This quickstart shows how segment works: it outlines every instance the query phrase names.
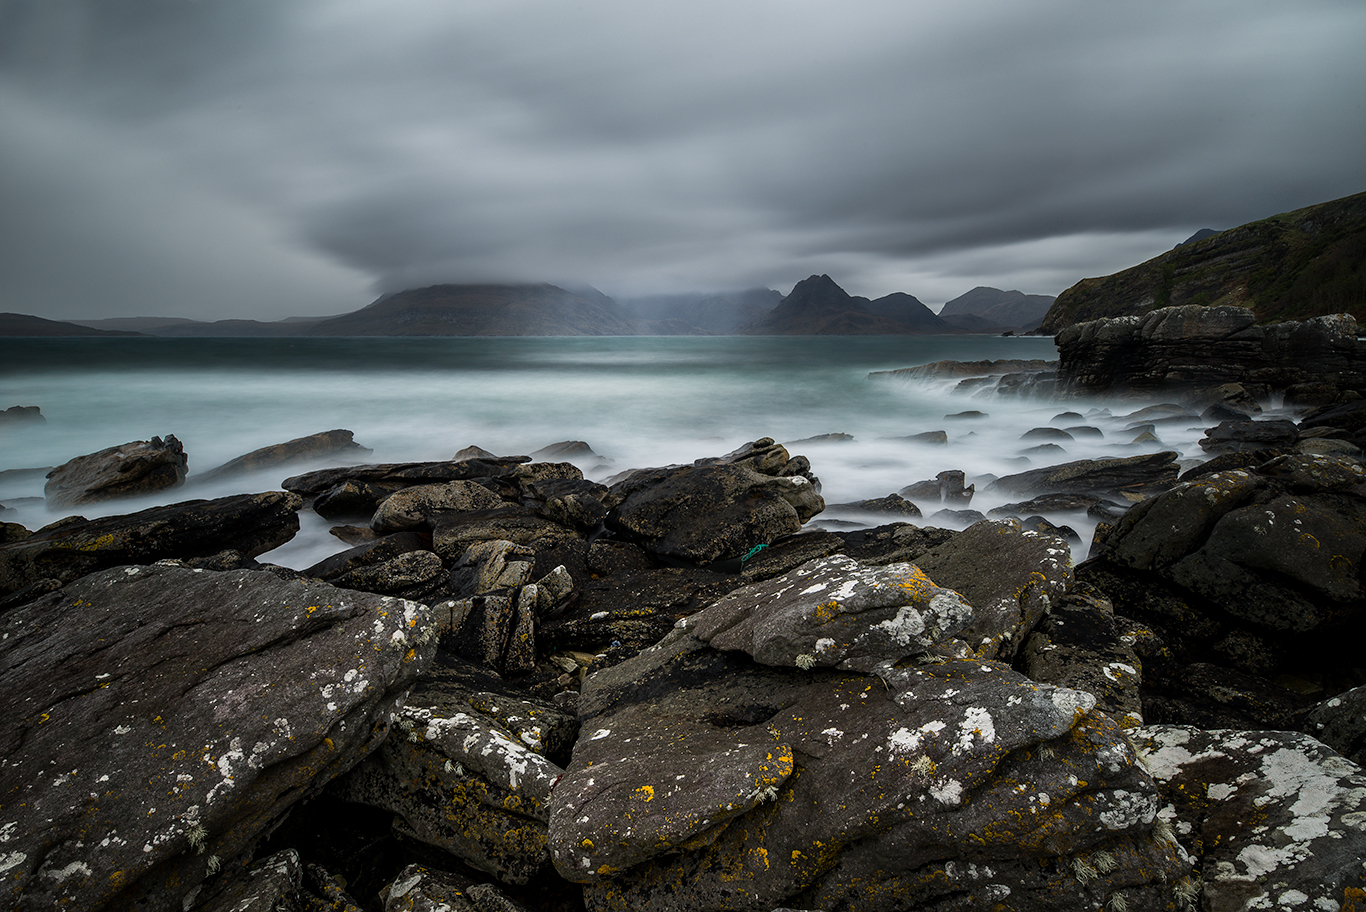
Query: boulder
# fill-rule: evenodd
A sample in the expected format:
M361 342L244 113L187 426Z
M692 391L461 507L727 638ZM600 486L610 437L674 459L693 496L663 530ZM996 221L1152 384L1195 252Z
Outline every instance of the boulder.
M898 494L891 494L882 498L827 505L826 510L829 514L848 513L864 513L890 516L920 517L922 513L916 505Z
M1334 696L1316 706L1305 716L1304 731L1359 765L1366 761L1366 687L1357 687Z
M130 497L162 491L183 484L187 473L188 459L179 440L171 434L164 439L156 436L147 441L135 441L76 458L52 470L48 475L44 490L47 506L53 509Z
M1167 451L1158 453L1114 458L1086 459L1044 467L998 478L989 485L988 490L1008 495L1025 496L1054 493L1065 493L1103 495L1127 492L1143 496L1164 490L1176 481L1180 467L1175 463L1178 453Z
M370 520L381 502L402 487L388 486L353 480L346 480L329 487L313 499L311 507L318 515L333 521L350 520Z
M459 480L436 484L415 485L395 492L381 502L371 520L371 528L382 534L418 528L430 528L435 515L442 512L466 512L496 509L506 504L499 496L474 480Z
M500 478L514 475L518 466L531 460L526 455L491 459L468 459L456 461L364 465L317 470L286 478L281 485L284 489L311 498L346 481L365 482L395 489L417 485L480 478Z
M920 481L901 489L898 493L901 497L921 499L925 498L936 499L941 502L967 505L973 498L975 491L975 485L965 485L966 475L962 470L947 470L938 473L933 480Z
M0 718L6 720L0 738L0 823L7 868L3 890L14 909L179 910L188 893L221 863L248 850L297 801L313 794L380 744L403 693L435 654L425 606L295 581L256 571L209 572L159 565L105 570L0 616Z
M701 563L741 557L757 546L769 544L781 536L799 531L802 525L824 509L818 486L804 457L789 458L786 450L765 437L721 458L699 460L693 465L638 471L612 485L605 503L610 511L606 520L608 527L641 543L649 552L663 557Z
M1206 730L1180 726L1151 726L1134 732L1144 763L1162 790L1162 818L1199 869L1198 907L1211 912L1275 908L1332 909L1354 907L1366 893L1366 827L1366 773L1316 740L1295 732ZM1189 880L1179 887L1188 902L1198 899Z
M521 709L520 725L508 725L509 694L487 694L435 682L418 687L395 716L396 731L375 754L334 785L332 793L344 799L383 808L399 815L394 827L403 835L435 846L506 883L522 884L550 869L546 838L550 793L564 771L543 755L550 727L543 721L558 716L558 725L573 727L573 722L548 706L535 706L524 699L515 701ZM503 706L502 721L479 710L481 706Z
M1020 668L1030 679L1088 693L1095 697L1097 709L1107 714L1124 729L1143 725L1140 689L1142 664L1130 644L1125 642L1115 618L1112 604L1103 594L1091 587L1080 585L1050 606L1044 616L1028 635L1020 654Z
M75 517L0 548L0 595L8 594L41 579L53 579L65 584L96 570L128 564L149 564L162 559L208 556L230 549L250 558L280 546L291 539L299 529L298 510L302 503L299 496L278 491L253 495L239 495L211 500L196 500L93 520Z
M1294 422L1282 419L1253 421L1244 419L1222 421L1216 426L1207 430L1199 443L1202 449L1212 453L1248 451L1288 447L1299 439L1299 431Z
M303 462L335 458L358 458L370 454L372 450L353 441L353 431L342 429L335 429L260 448L194 477L195 482L232 477L252 472L279 468Z
M587 909L692 910L803 908L905 909L948 900L966 908L986 907L1008 895L1016 909L1057 908L1062 899L1100 904L1119 895L1131 910L1166 908L1168 881L1187 871L1172 847L1153 839L1157 792L1114 723L1090 710L1090 696L1028 681L998 662L952 661L880 670L880 678L818 668L762 666L741 652L718 652L690 634L691 623L632 660L588 676L580 701L581 735L551 808L550 851L560 875L583 884ZM1074 867L1104 850L1112 861L1103 873L1079 883Z
M38 406L12 406L0 412L0 424L44 423L46 420Z
M973 607L973 621L957 635L976 656L1009 660L1050 605L1067 591L1072 581L1070 549L1064 539L1023 529L1012 521L986 520L977 522L948 541L917 556L914 564L940 585L956 591Z
M865 671L923 652L962 629L973 619L973 609L956 592L938 587L912 563L865 567L852 557L834 556L812 561L784 575L736 590L688 620L692 634L718 650L741 650L763 664L808 669L816 666Z

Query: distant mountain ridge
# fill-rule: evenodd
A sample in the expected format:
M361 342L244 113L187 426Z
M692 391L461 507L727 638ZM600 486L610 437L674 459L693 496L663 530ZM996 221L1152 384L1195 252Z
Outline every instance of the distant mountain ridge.
M947 302L939 313L939 317L959 325L972 325L967 321L961 321L956 318L975 317L985 322L986 326L1014 329L1029 330L1039 325L1056 299L1052 295L1028 295L1016 290L1006 291L991 287L979 286L970 291Z
M0 313L0 337L125 337L142 335L133 331L111 329L107 330L94 328L71 322L51 320L31 315L12 313Z
M742 330L746 335L876 335L946 333L956 331L916 298L905 293L896 293L874 300L850 295L826 274L812 276L800 282L763 318Z
M1262 219L1197 240L1192 239L1144 263L1105 277L1083 279L1060 294L1037 331L1052 334L1072 324L1108 317L1140 315L1162 307L1177 305L1234 305L1252 309L1260 323L1299 320L1335 313L1350 313L1359 321L1366 322L1366 192Z
M796 284L788 296L764 287L732 292L665 295L616 301L593 288L571 290L548 284L442 284L390 293L351 313L319 318L292 317L278 322L233 319L207 322L167 317L132 317L50 324L68 335L116 329L157 336L188 337L437 336L551 336L761 334L845 335L995 332L1021 325L961 313L945 321L912 295L898 292L874 300L850 295L827 275L814 275ZM1033 297L992 289L1007 302ZM0 325L0 335L24 335L20 332L6 332ZM34 334L60 335L56 330Z

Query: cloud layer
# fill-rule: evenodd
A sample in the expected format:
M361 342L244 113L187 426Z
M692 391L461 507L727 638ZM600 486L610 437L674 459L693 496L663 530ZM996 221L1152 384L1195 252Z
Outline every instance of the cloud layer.
M263 318L350 311L380 291L444 281L543 281L591 284L615 294L790 285L811 273L829 273L854 294L907 291L935 304L982 284L1046 294L1152 257L1201 227L1225 227L1365 189L1359 156L1366 143L1365 6L1351 0L1114 3L984 0L948 5L917 2L694 1L686 4L334 0L124 0L0 0L0 293L0 310L75 317L146 314Z

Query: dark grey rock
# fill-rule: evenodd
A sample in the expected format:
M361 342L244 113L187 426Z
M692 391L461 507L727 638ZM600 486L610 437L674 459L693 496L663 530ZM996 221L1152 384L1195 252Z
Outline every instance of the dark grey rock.
M1 742L0 803L9 869L3 889L14 909L176 910L222 858L236 857L270 829L294 802L318 792L328 780L354 765L383 740L396 704L436 651L427 609L420 605L247 571L220 573L156 566L111 569L0 616L0 716L6 720Z
M1090 696L1027 681L1004 665L974 660L886 670L882 679L823 670L778 669L709 648L680 629L662 643L626 663L589 675L580 702L583 731L551 809L550 853L561 876L584 883L587 907L706 911L733 908L734 883L744 883L746 908L844 908L857 888L860 909L902 909L952 897L975 908L1007 894L1018 909L1056 908L1056 897L1084 889L1100 903L1122 889L1135 910L1162 908L1160 879L1176 880L1188 870L1172 848L1151 839L1157 795L1113 721L1090 711ZM1104 847L1118 859L1112 868L1079 888L1072 865Z
M794 533L824 508L824 502L807 472L785 475L789 461L785 450L769 443L761 447L759 441L750 452L714 460L699 460L696 465L639 471L611 486L606 503L610 510L607 526L639 542L652 554L699 563L742 557L758 544L768 545L783 535Z
M741 650L763 664L809 669L817 666L864 671L920 653L958 632L972 620L973 610L956 592L941 588L911 563L866 567L850 557L834 556L809 562L787 574L734 591L687 621L693 635L720 650Z
M377 532L384 534L418 528L431 528L433 517L442 512L468 512L497 509L505 503L499 496L477 482L469 480L459 480L449 482L408 487L394 493L381 502L371 520L370 525Z
M44 492L48 507L53 509L159 492L183 484L187 473L188 459L179 440L173 434L164 438L154 437L147 441L135 441L76 458L54 469L48 474Z
M891 494L882 498L837 504L826 505L826 512L830 514L853 513L865 513L890 516L918 517L922 515L918 507L907 499L897 494Z
M211 500L196 500L93 520L72 517L14 543L0 546L0 595L8 594L40 579L55 579L64 584L100 569L129 564L149 564L162 559L207 556L231 549L251 558L284 544L298 532L300 497L282 491L251 495L239 495Z
M280 468L305 462L336 458L358 458L370 454L372 450L355 442L352 430L336 429L299 438L255 450L194 477L194 482L226 478L263 470Z
M1072 581L1070 549L1063 539L1020 529L1014 522L989 520L975 523L946 543L919 556L915 564L937 584L959 593L974 609L973 621L957 635L978 657L1010 659L1051 603L1066 592Z
M1268 449L1291 446L1299 439L1299 431L1294 422L1282 419L1255 421L1244 420L1225 421L1207 430L1205 436L1199 442L1202 449L1214 453Z
M1033 495L1051 493L1084 493L1106 495L1122 490L1149 493L1164 490L1175 482L1179 471L1176 452L1160 453L1101 459L1087 459L1035 469L999 478L989 486L988 490L1014 495Z

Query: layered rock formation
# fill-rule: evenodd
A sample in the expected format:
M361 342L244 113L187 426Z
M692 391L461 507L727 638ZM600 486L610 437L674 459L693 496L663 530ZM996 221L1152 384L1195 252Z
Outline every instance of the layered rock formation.
M1255 312L1242 307L1185 305L1154 310L1143 315L1100 319L1066 327L1055 337L1059 352L1058 382L1061 390L1071 394L1191 391L1235 382L1279 390L1323 385L1334 391L1366 388L1366 350L1358 344L1356 320L1345 314L1317 317L1306 321L1257 325Z

